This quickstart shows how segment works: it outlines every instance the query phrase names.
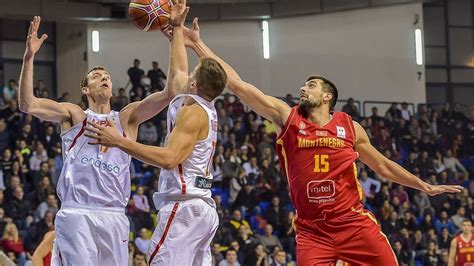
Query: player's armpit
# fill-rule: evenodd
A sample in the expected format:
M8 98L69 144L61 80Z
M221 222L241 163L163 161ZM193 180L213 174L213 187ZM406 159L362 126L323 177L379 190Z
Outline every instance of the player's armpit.
M229 89L233 92L247 105L254 111L258 114L262 116L271 121L281 128L283 127L285 123L288 118L291 111L291 107L284 102L274 97L265 94L253 85L244 81L235 79L230 79L228 85Z

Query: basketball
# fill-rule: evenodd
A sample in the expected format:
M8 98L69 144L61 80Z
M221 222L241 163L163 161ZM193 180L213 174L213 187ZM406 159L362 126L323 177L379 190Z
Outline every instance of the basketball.
M139 28L143 31L150 31L161 30L166 27L169 21L172 3L171 0L131 0L128 11L130 18L135 26Z

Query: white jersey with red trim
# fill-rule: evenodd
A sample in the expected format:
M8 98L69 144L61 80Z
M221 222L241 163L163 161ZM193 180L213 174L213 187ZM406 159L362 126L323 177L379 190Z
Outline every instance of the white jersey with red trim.
M87 121L97 122L103 125L107 125L107 117L115 122L117 128L120 132L124 132L120 122L118 111L112 111L108 114L98 114L88 109L85 111L86 119L81 123L75 125L61 134L63 157L64 163L58 183L57 188L57 193L63 205L79 207L81 206L94 207L102 207L125 208L130 198L130 165L131 157L126 153L117 148L87 144L96 141L83 135L87 125Z
M153 196L155 206L158 210L165 204L170 201L180 201L195 198L200 198L215 208L215 203L212 197L210 188L211 188L213 178L210 169L217 139L217 113L214 106L214 102L210 102L196 95L183 94L175 97L170 104L167 116L167 134L165 142L167 142L176 121L177 116L187 97L192 97L206 112L208 116L209 126L209 132L207 138L201 141L197 141L190 156L174 169L168 170L162 169L159 177L158 190Z

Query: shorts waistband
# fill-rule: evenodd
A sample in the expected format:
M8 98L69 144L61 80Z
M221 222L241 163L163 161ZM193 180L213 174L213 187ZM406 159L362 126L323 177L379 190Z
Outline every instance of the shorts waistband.
M125 214L125 208L119 207L109 207L99 206L87 205L70 202L66 202L61 204L61 209L68 209L85 210L93 212L107 212L121 214Z

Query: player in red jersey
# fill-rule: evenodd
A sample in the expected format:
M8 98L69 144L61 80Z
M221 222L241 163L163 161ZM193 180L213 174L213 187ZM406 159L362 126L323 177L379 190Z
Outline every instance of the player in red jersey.
M254 86L243 81L232 67L226 63L211 51L200 38L197 18L193 23L193 29L185 29L186 45L194 50L198 56L215 58L224 67L229 78L228 87L245 103L258 114L273 122L277 127L278 135L277 146L282 166L286 173L292 200L297 210L296 228L297 254L297 265L335 265L338 259L357 265L397 265L397 261L385 235L381 233L376 220L372 214L364 209L360 201L363 196L363 191L357 180L357 175L354 161L359 158L379 175L397 183L420 190L430 195L435 195L446 192L461 192L461 186L431 185L419 179L394 162L386 158L372 146L364 129L347 114L339 112L331 112L337 101L338 91L333 83L321 76L310 76L303 84L300 90L300 104L293 108L280 100L264 94Z
M472 221L466 218L462 223L462 233L455 237L451 242L449 257L448 266L474 266L474 236L472 233Z

